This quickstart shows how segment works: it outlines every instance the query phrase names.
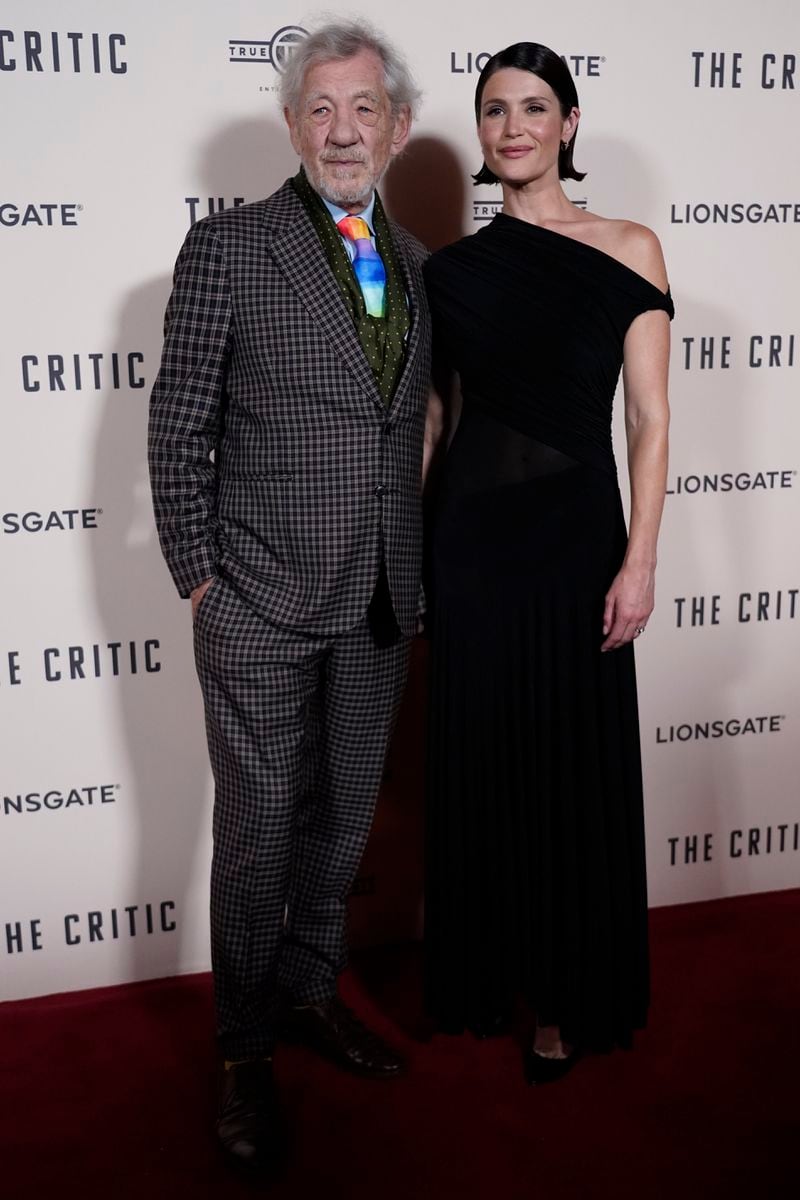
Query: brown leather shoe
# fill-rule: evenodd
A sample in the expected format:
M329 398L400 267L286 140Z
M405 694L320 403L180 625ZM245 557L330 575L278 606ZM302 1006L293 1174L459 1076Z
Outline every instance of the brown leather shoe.
M279 1113L273 1079L272 1064L268 1059L234 1063L223 1070L221 1086L219 1112L216 1124L217 1137L229 1163L239 1169L252 1174L262 1174L275 1169L282 1161L285 1144L284 1129Z
M358 1075L376 1078L393 1078L401 1074L405 1066L403 1058L363 1024L337 995L319 1004L292 1007L286 1010L283 1027L287 1040L299 1042L314 1050L337 1065Z

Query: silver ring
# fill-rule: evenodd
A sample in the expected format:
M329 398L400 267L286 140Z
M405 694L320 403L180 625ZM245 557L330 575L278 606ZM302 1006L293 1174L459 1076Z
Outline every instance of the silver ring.
M645 632L646 628L645 626L635 627L635 635L638 636Z

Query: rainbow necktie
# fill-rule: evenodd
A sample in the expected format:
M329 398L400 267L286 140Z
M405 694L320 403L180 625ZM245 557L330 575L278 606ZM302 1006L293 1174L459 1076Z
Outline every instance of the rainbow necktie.
M383 318L385 314L386 273L384 264L378 252L372 245L369 226L361 217L348 216L338 221L337 228L342 235L355 246L355 255L352 265L362 293L368 316Z

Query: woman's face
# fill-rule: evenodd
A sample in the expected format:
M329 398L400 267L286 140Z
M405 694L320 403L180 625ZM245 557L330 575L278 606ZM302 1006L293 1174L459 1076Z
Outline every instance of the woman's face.
M558 156L561 142L570 140L575 131L580 114L575 107L565 119L562 115L559 100L549 85L545 81L528 71L514 68L503 68L494 73L486 83L482 97L478 127L478 134L486 165L501 181L519 185L554 174L558 180Z

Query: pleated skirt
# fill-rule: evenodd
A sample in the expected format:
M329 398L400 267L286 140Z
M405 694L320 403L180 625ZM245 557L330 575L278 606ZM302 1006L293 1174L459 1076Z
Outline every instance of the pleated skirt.
M578 464L553 474L470 493L446 487L435 518L432 551L432 632L427 772L425 988L428 1011L442 1027L452 1030L479 1025L525 1000L542 1024L559 1024L564 1038L591 1049L630 1044L632 1031L644 1026L649 998L646 883L641 768L633 646L601 654L603 599L625 553L626 531L616 479L594 468Z

